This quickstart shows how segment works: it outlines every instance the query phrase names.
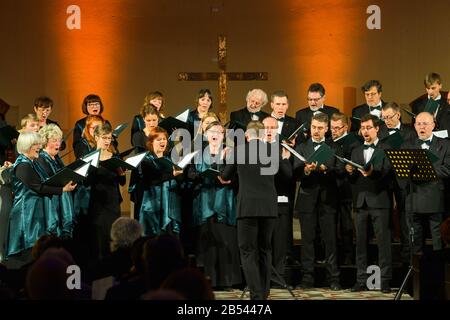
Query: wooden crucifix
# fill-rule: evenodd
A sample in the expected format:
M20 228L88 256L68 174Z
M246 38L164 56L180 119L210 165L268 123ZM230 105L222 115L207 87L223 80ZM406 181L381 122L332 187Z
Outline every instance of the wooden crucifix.
M227 120L227 101L226 97L227 93L227 81L239 81L262 80L268 80L268 72L226 72L226 35L218 35L218 60L219 72L182 72L178 74L178 81L218 81L219 102L218 115L220 119L224 124Z

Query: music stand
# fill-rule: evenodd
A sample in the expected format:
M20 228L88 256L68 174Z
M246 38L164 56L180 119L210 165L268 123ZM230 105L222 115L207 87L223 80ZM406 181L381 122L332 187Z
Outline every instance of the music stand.
M292 297L295 298L297 298L296 297L292 290L291 286L289 286L277 271L273 265L271 265L271 270L276 277L279 279L271 278L271 283L272 281L283 287L283 289L284 289L288 290ZM240 297L240 299L243 299L245 294L248 289L248 286L245 286L242 293Z
M410 199L410 211L413 211L413 182L429 182L438 179L427 149L404 149L402 150L385 150L386 155L390 162L394 170L396 177L400 179L408 179ZM400 300L406 284L413 272L413 255L412 253L414 241L414 230L412 222L412 212L407 212L409 223L410 264L409 262L408 271L401 285L394 298L394 300Z

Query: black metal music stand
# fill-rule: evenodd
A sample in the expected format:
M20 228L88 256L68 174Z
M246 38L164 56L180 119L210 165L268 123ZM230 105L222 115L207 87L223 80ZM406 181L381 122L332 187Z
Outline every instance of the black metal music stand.
M413 182L428 182L438 179L431 161L430 160L429 151L425 149L404 149L402 150L385 150L386 155L394 169L396 177L400 179L408 179L410 199L410 210L413 210ZM405 287L413 271L413 260L414 230L412 220L412 216L411 212L405 212L408 216L409 224L410 263L409 264L408 271L401 285L394 298L394 300L400 300Z

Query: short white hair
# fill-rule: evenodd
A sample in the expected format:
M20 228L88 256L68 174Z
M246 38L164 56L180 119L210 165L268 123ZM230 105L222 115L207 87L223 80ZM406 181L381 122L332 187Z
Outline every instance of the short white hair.
M52 123L47 125L43 127L39 130L39 134L41 135L42 141L43 146L45 147L50 139L53 138L62 139L63 137L63 133L59 127L55 124Z
M40 134L39 134L35 132L24 132L19 135L19 136L17 140L17 150L19 154L23 154L28 152L30 150L32 146L37 144L42 145L42 140Z
M259 107L263 108L268 102L268 97L266 93L261 89L252 89L247 93L246 100L247 101L252 97L254 97L261 100L261 106Z
M142 228L140 224L137 220L130 218L124 217L120 217L116 219L112 225L110 235L111 239L110 250L114 251L120 248L130 248L136 240L142 236Z

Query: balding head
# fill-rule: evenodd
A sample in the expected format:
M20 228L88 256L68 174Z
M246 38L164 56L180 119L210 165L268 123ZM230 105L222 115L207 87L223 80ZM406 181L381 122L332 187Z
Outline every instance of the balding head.
M435 127L434 119L433 115L427 112L421 112L416 116L415 123L415 128L418 135L419 139L423 140L427 140L431 137L433 130Z
M267 142L271 142L275 140L276 138L278 127L278 122L275 118L271 117L266 117L262 122L264 126L265 132L264 130L265 134L264 140Z

